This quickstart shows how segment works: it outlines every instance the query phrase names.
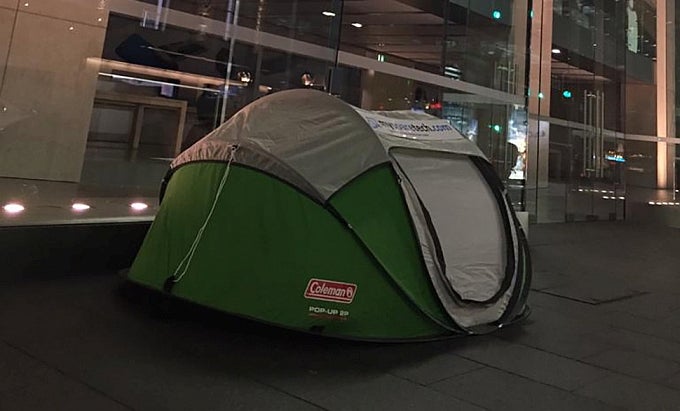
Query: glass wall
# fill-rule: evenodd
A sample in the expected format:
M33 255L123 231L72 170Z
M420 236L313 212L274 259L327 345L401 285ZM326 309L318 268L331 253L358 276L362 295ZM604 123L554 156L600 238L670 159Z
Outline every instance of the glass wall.
M626 218L626 205L670 200L674 195L675 123L675 2L664 0L653 1L643 0L609 1L544 0L533 3L538 13L533 25L532 61L531 74L529 160L531 174L527 194L530 211L538 222L616 220ZM657 16L663 16L665 24L657 22Z
M157 209L158 186L175 156L227 120L247 104L263 96L290 88L312 88L332 94L351 104L369 110L418 110L446 119L482 148L511 189L517 207L523 207L527 157L527 27L530 22L527 1L424 1L180 0L0 0L0 201L5 209L0 212L0 225L151 220Z

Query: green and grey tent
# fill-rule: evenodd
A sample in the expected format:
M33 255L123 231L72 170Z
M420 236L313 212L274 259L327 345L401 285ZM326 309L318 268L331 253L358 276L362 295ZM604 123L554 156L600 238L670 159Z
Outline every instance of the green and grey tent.
M292 90L273 94L255 101L175 159L166 178L159 211L129 273L130 280L204 306L288 328L344 338L371 340L418 340L491 331L524 317L531 270L526 242L500 180L478 148L455 131L446 121L417 112L370 112L357 109L332 96L314 90Z

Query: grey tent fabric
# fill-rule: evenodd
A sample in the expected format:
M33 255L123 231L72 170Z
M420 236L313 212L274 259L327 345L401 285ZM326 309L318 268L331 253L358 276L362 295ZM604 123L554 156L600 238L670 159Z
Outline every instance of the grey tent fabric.
M227 161L234 145L240 146L235 158L236 163L253 166L276 175L321 201L325 201L346 183L376 165L390 161L385 149L393 147L408 147L485 157L478 147L463 137L448 122L423 113L410 111L372 112L353 107L335 97L314 90L299 89L279 92L259 99L240 111L228 121L178 156L170 167L175 168L192 161Z
M436 293L442 305L451 318L460 326L470 330L478 326L492 323L500 319L506 310L515 289L517 278L517 270L513 275L509 288L494 302L486 304L464 304L451 291L452 285L444 274L444 268L440 266L435 255L435 241L429 229L425 213L418 199L418 194L401 168L397 166L396 171L400 177L401 187L405 194L405 199L411 215L425 265ZM512 242L518 247L516 233L513 228Z
M290 90L273 94L256 101L242 110L226 123L180 155L172 164L173 169L187 162L206 160L226 160L231 145L249 144L249 151L266 153L262 158L276 159L290 168L290 172L279 176L304 190L314 187L308 194L322 201L327 199L347 182L373 166L389 161L384 149L372 130L353 108L339 99L317 91L307 90ZM265 170L272 171L266 164L246 164ZM318 158L324 158L323 164L319 162ZM236 161L241 162L237 156Z
M499 233L504 232L503 221L495 198L480 173L467 157L453 154L413 150L398 149L392 152L395 158L417 190L420 197L430 214L440 240L446 264L446 278L462 299L483 302L489 300L500 290L505 275L506 241Z

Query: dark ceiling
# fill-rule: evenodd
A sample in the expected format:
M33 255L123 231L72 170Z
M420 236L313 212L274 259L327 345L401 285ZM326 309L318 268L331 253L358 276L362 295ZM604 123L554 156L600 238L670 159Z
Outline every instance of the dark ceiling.
M442 43L447 43L446 64L463 65L462 61L466 56L478 54L487 60L490 55L508 53L509 26L493 20L488 16L472 15L468 9L449 2L449 11L443 10L448 2L429 0L348 0L344 1L304 0L241 0L238 18L239 25L298 39L316 44L335 47L339 31L341 49L371 56L380 53L399 63L438 71L442 70ZM234 7L235 2L231 0L171 0L170 8L212 19L223 21L227 19L229 7ZM336 12L337 17L323 16L324 11ZM363 24L361 28L351 26L354 22ZM143 0L154 5L160 0ZM474 27L470 27L465 23L474 20ZM444 25L446 13L448 24Z

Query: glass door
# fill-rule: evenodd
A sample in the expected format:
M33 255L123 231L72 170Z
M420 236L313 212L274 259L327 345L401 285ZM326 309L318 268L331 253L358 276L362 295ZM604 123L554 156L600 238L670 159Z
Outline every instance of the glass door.
M599 89L593 91L584 91L582 98L583 125L581 129L572 129L570 135L571 162L570 167L570 180L567 188L565 221L576 221L617 220L624 217L625 193L622 177L625 160L623 150L623 141L614 135L606 135L604 131L604 121L605 93Z

